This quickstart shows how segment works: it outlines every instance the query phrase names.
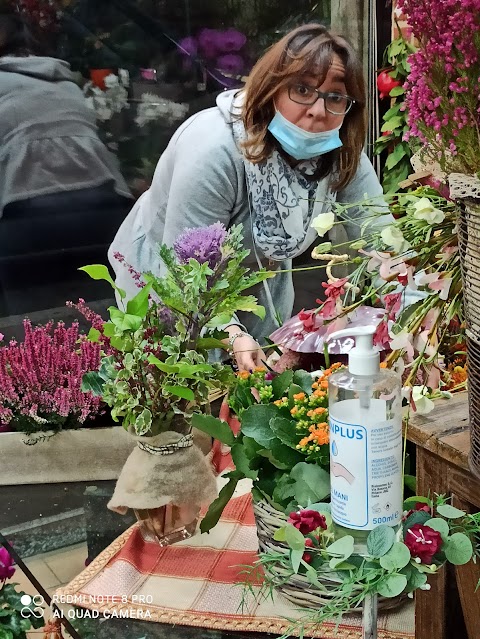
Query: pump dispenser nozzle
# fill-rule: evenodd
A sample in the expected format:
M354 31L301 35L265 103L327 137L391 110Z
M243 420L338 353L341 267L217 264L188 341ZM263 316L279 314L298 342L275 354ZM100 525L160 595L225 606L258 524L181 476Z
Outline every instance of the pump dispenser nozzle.
M327 341L338 338L351 336L355 338L355 345L348 354L349 360L348 368L351 374L363 376L374 376L380 371L380 358L378 350L373 345L373 338L376 328L371 326L365 327L348 328L334 332L328 336Z

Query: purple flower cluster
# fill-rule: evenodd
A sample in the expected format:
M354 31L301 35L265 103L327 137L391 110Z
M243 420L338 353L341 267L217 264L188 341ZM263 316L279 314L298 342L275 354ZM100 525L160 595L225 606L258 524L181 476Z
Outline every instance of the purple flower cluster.
M79 336L78 323L74 322L68 329L61 321L55 327L52 321L43 326L32 327L30 320L24 320L25 339L21 344L12 339L9 344L0 348L0 424L7 424L18 415L30 418L33 423L39 424L51 415L62 417L74 416L80 423L99 412L101 399L90 392L82 392L81 385L84 372L98 370L100 363L100 344L91 342Z
M179 49L182 54L187 57L186 62L188 66L190 58L200 57L219 70L232 75L240 75L245 69L245 61L242 55L239 53L245 44L247 39L245 35L237 30L230 28L226 30L221 30L204 28L195 36L190 36L182 39L179 43Z
M192 258L196 260L200 263L208 262L209 267L213 269L217 266L221 259L221 248L226 236L226 230L223 224L219 222L207 227L185 230L174 243L174 251L179 261L186 264Z
M397 6L406 14L408 23L421 46L409 59L411 70L405 84L409 131L405 138L416 137L437 154L438 159L444 168L452 167L469 172L478 171L479 151L478 128L480 124L480 0L398 0Z

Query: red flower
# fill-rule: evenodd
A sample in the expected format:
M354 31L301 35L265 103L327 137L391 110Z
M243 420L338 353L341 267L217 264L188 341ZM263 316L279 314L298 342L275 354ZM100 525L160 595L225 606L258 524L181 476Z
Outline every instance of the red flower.
M304 536L320 527L325 530L327 528L325 516L314 510L303 509L297 512L291 512L289 516L288 522L296 527Z
M4 547L0 546L0 582L4 581L11 578L15 572L15 568L13 566L14 562L8 552Z
M415 524L406 532L404 540L405 545L409 548L412 557L418 557L422 563L431 564L434 556L441 549L442 543L441 534L428 526L419 524Z
M315 322L314 311L305 311L303 308L298 314L298 318L302 321L304 330L307 332L311 332L315 330Z

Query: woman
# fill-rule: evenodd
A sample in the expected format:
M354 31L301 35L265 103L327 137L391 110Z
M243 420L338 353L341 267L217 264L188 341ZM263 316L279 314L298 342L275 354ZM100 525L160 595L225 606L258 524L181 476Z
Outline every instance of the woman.
M314 216L330 210L332 201L352 203L362 200L366 192L370 197L381 196L382 190L370 162L362 151L366 129L365 89L361 64L349 44L341 37L332 35L320 24L310 24L295 29L270 49L255 65L243 91L219 94L216 107L198 113L185 122L174 135L159 161L151 187L138 201L118 232L109 252L110 260L117 274L117 284L133 296L135 289L127 270L112 258L117 250L137 271L161 271L156 245L163 242L172 245L184 228L204 226L220 221L228 228L233 224L243 223L245 247L251 250L246 265L254 269L260 264L283 271L290 269L293 258L309 250L318 235L309 225ZM259 364L264 355L257 343L276 328L275 317L289 318L293 309L294 291L291 273L284 272L252 291L266 308L266 320L240 314L226 329L230 336L229 343L240 369L250 369ZM345 230L350 239L360 236L360 218L357 224L348 224Z

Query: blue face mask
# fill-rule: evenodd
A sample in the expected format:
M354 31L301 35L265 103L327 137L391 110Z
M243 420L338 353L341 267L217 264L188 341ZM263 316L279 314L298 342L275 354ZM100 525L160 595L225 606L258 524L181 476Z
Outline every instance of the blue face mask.
M289 121L278 111L268 126L268 129L278 142L286 153L297 160L307 160L329 152L342 146L339 132L341 125L334 129L328 131L317 133L309 132L302 129Z

